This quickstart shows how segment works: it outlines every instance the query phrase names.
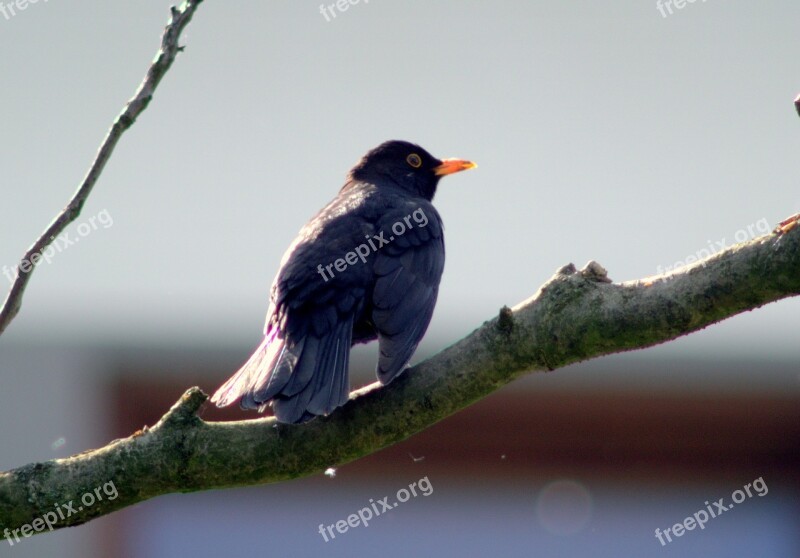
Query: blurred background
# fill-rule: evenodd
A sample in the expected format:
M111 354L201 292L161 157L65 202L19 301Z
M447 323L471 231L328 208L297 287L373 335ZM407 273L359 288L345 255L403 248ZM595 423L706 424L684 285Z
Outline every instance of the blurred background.
M147 110L123 138L80 217L33 276L20 314L0 340L0 470L74 454L153 424L190 385L213 391L247 356L260 339L270 284L283 252L301 226L338 191L347 170L366 150L389 138L412 140L440 157L470 157L480 169L443 181L435 202L446 224L448 258L436 312L415 363L462 338L500 309L530 297L561 265L597 259L617 282L646 276L764 232L800 208L797 170L800 124L791 102L800 90L800 3L784 0L758 4L738 0L659 4L655 2L391 2L220 2L205 1L181 41L186 46ZM253 553L292 556L724 556L800 557L800 367L797 356L797 300L787 300L747 313L675 342L524 378L415 437L325 475L269 486L157 498L81 526L10 544L0 540L0 556L111 556L145 558ZM6 295L10 270L76 189L110 124L136 89L157 49L169 4L45 0L21 5L5 0L0 11L0 79L3 83L0 164L0 282ZM317 531L425 477L433 490L327 543ZM760 478L769 489L663 546L655 535ZM375 348L354 351L353 387L373 381ZM254 415L203 409L202 418L236 420Z

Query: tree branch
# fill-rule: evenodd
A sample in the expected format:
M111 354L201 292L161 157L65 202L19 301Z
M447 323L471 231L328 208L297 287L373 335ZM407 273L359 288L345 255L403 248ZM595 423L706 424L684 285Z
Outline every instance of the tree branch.
M428 360L406 371L396 381L380 389L376 383L352 393L350 401L331 415L304 425L277 424L273 418L223 423L204 422L195 415L208 396L195 387L186 392L178 403L153 427L98 449L67 458L32 464L0 474L0 538L11 537L11 531L33 523L57 506L72 501L77 509L82 496L113 481L119 497L102 499L56 522L53 529L75 525L161 494L277 482L317 473L330 466L348 462L403 440L473 403L528 372L553 369L598 356L655 345L698 330L729 317L779 299L800 294L800 229L797 216L783 222L773 233L733 247L677 272L618 284L611 283L602 267L592 262L579 272L571 263L557 272L534 296L512 309L506 308L467 337Z
M136 119L147 107L159 83L171 66L177 55L182 49L178 44L179 38L183 30L188 24L202 0L185 0L180 7L172 7L170 20L165 29L159 50L138 90L115 120L101 144L96 156L81 184L65 208L59 213L42 234L25 253L17 267L17 275L0 311L0 333L1 335L20 310L25 289L36 266L42 258L42 253L79 215L93 188L123 133L132 126Z

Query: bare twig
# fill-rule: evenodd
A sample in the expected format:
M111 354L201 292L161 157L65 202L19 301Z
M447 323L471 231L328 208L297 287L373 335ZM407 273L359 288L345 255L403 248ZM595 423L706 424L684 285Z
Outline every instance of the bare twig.
M277 482L323 471L333 465L346 463L401 441L486 396L520 376L533 371L549 370L603 355L655 345L698 330L716 322L776 300L800 294L800 227L790 225L800 219L797 215L773 233L733 247L679 271L624 283L610 283L603 267L592 262L579 272L571 264L558 271L534 296L512 309L506 308L467 337L428 360L412 368L383 389L374 384L352 393L350 401L331 415L304 425L283 425L270 418L224 423L206 423L195 415L207 397L197 387L187 391L178 403L153 427L99 449L68 458L27 465L0 475L0 539L18 536L25 525L32 534L38 518L51 511L56 503L79 501L82 495L113 481L119 497L101 500L56 522L54 528L82 524L94 518L162 494Z
M182 50L178 43L182 31L188 24L202 0L185 0L180 6L171 8L171 17L163 33L161 46L144 79L135 94L115 120L104 139L92 164L79 187L67 205L48 226L42 234L26 252L17 267L17 275L0 311L0 335L20 311L24 293L34 269L41 259L43 251L78 217L93 188L123 133L132 126L136 119L147 107L159 83L171 66L178 53Z

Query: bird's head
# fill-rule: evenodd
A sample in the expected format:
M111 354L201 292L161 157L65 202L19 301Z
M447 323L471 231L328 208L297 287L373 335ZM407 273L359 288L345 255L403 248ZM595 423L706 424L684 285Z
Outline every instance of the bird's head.
M432 200L439 181L443 176L476 167L475 162L459 159L438 159L419 146L405 141L394 140L386 142L371 150L350 170L349 177L355 181L371 182L377 186L399 187L414 195L420 196L428 200Z

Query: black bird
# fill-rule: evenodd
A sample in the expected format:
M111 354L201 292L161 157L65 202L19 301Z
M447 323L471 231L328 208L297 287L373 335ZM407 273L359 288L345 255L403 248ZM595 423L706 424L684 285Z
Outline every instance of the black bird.
M380 383L387 384L406 367L430 322L437 297L445 256L442 219L431 203L441 176L476 167L475 163L459 159L438 160L419 146L403 141L388 141L370 151L351 169L337 197L305 225L285 253L272 285L263 341L248 360L211 398L220 407L239 400L241 408L263 410L269 405L280 422L300 423L331 412L348 401L349 387L348 363L351 345L378 339L380 353L376 371Z

